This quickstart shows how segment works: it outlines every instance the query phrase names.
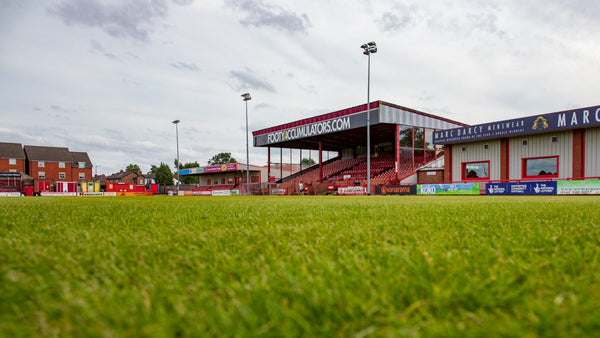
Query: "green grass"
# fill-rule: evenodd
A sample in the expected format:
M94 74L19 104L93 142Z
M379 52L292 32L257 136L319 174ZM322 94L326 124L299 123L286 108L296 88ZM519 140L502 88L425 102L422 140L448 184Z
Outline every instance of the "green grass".
M298 196L294 197L258 197L4 198L0 199L0 336L341 336L401 336L412 337L527 336L585 337L600 336L600 197L490 197L424 196L318 197Z

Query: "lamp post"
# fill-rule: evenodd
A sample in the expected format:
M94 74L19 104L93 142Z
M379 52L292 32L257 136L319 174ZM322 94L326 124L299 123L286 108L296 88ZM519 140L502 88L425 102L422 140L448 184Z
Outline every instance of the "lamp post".
M247 178L246 187L246 194L247 196L250 192L250 184L249 163L249 155L248 134L248 101L252 99L249 93L245 93L241 95L245 103L246 117L246 143L247 167L246 174Z
M371 54L377 52L377 47L375 42L371 41L360 46L364 50L363 54L368 56L368 67L367 106L367 195L370 195L371 191L371 176L370 153L370 58Z
M171 123L175 124L176 128L176 133L177 151L177 169L176 167L177 173L177 183L176 188L177 186L177 193L179 190L179 186L180 182L179 171L180 164L179 155L178 133L178 125L180 122L180 120L175 120Z

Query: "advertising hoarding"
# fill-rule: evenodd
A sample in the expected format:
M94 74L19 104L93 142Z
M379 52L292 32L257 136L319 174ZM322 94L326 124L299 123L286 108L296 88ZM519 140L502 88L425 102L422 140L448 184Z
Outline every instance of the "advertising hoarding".
M456 183L454 184L421 184L417 185L417 194L420 195L480 195L480 183Z

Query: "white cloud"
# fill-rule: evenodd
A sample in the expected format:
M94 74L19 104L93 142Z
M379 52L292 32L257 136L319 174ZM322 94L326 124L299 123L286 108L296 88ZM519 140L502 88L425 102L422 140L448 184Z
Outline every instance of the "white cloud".
M255 130L357 105L366 102L367 59L358 46L375 39L380 51L371 58L371 99L380 99L468 123L478 123L596 104L600 85L593 75L599 64L600 2L547 0L542 7L533 2L511 1L496 2L456 0L440 2L406 1L340 1L208 0L197 1L137 0L122 1L110 0L51 0L44 7L33 1L4 1L0 6L0 85L1 141L70 147L73 151L87 151L101 173L109 174L136 162L145 170L162 161L172 166L176 153L174 119L180 119L180 161L204 163L217 152L230 152L240 161L245 159L245 105L239 95L249 90L253 100L248 102L250 130ZM251 163L266 164L266 149L250 148ZM280 152L273 150L273 160Z

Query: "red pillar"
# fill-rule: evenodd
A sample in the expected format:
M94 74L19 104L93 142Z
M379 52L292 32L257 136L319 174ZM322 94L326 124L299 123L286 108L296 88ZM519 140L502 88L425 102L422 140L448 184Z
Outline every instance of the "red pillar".
M270 180L271 174L271 149L272 148L268 147L268 180Z
M451 144L448 144L444 145L444 182L452 182L452 146Z
M585 157L585 129L579 129L577 130L573 130L573 147L572 151L573 157L573 178L581 178L585 177L585 167L584 163Z
M400 157L399 138L399 134L400 128L398 124L396 124L395 127L395 166L396 174L398 181L400 178Z
M322 157L322 143L323 142L319 141L319 183L322 183L323 181L323 174Z

